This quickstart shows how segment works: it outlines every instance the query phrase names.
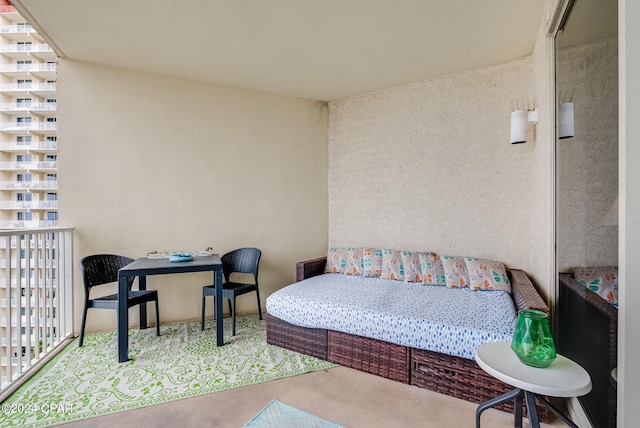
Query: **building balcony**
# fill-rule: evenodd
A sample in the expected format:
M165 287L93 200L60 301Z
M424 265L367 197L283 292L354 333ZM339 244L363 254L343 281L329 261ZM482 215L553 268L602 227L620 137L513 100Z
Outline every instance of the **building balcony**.
M13 42L31 42L36 41L40 44L42 42L41 38L32 26L28 24L19 23L19 24L4 25L0 25L0 35L9 40Z
M15 220L0 220L0 230L30 229L55 228L59 226L58 220L35 220L31 221ZM1 244L0 242L0 248L3 248Z
M57 109L57 102L35 102L27 103L21 102L23 103L0 103L0 112L2 112L14 115L27 115L31 114L40 116L51 117L56 115Z
M19 134L27 132L34 132L43 135L55 135L57 132L57 122L42 122L32 121L30 122L10 122L0 123L0 132Z
M38 43L34 43L30 44L12 44L0 45L0 54L12 59L21 60L28 60L32 58L35 58L42 61L53 61L57 60L57 56L53 50L48 44Z
M36 190L47 191L58 190L58 183L57 179L52 181L0 181L0 190L29 190L33 191Z
M16 64L0 64L0 74L13 78L22 78L27 79L34 76L43 81L57 80L57 63L48 63Z
M30 152L49 153L53 153L57 152L58 146L57 141L42 141L22 142L11 141L7 142L0 142L0 151L9 152Z
M35 31L32 26L28 24L23 24L25 25L0 25L0 34L21 33L34 33Z
M0 201L0 209L11 210L58 210L58 201L39 201L33 200L31 201Z
M27 97L31 95L34 95L41 98L50 98L55 97L57 85L54 83L27 82L25 83L10 83L0 84L0 92L11 96L20 97Z
M57 171L58 165L57 161L29 162L19 162L7 161L5 162L0 162L0 170L8 171L25 172L33 171L40 172L53 172Z

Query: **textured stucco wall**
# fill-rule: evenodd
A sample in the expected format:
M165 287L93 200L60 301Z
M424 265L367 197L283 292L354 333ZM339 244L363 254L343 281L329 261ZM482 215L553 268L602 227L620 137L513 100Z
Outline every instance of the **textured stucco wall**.
M509 145L511 105L519 101L533 101L531 59L512 62L359 97L329 103L329 242L331 246L366 246L433 251L439 254L486 257L503 261L510 266L530 270L533 226L532 167L533 144ZM531 128L530 139L536 136Z
M574 103L575 121L575 137L559 141L559 184L558 271L570 271L576 266L618 265L618 236L616 199L618 190L618 38L613 38L565 49L558 52L557 86L562 98L569 95Z
M262 301L275 290L295 280L295 262L327 252L327 106L321 103L82 63L61 59L58 69L59 105L60 218L64 226L75 227L75 267L80 257L97 252L114 252L136 257L144 256L151 250L198 250L211 245L219 254L244 245L261 248L260 284ZM210 273L159 276L148 279L149 287L159 289L161 322L199 318L202 286L213 281ZM110 311L94 311L89 318L89 330L115 328L115 315ZM77 269L74 273L76 328L80 318L83 294L80 275ZM255 297L254 293L238 299L239 312L256 311Z

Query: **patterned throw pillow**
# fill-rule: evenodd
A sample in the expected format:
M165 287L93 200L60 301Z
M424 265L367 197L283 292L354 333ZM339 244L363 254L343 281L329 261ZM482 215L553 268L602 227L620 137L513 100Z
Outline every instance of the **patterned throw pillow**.
M363 271L363 265L362 267L363 257L363 248L344 248L345 260L345 268L344 273L348 275L362 275Z
M602 266L600 267L579 267L574 269L574 278L579 282L591 290L610 303L617 307L618 303L618 266Z
M442 262L445 278L447 288L467 288L469 285L469 278L463 258L458 256L441 256L440 258Z
M403 268L404 272L404 282L422 282L422 274L420 258L420 254L424 254L426 253L407 251L401 251L401 255Z
M382 263L383 257L382 250L373 248L363 248L363 257L362 259L363 271L362 275L365 277L380 277L382 273Z
M325 267L325 273L344 273L346 265L346 261L344 258L344 250L340 248L333 247L328 249L327 260Z
M481 259L470 257L463 257L469 277L469 288L472 290L502 290L511 293L511 288L504 264L500 262L486 259Z
M420 255L422 277L422 282L427 285L433 285L443 286L447 285L442 262L438 256L435 256L430 253L424 253Z
M402 262L401 252L397 250L387 249L383 249L382 252L383 259L382 260L382 266L381 279L391 279L400 281L404 281L404 270Z

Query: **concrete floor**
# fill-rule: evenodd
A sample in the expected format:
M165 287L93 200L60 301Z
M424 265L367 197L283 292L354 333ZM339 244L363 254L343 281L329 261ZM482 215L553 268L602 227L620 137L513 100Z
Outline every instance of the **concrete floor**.
M119 413L64 425L68 428L159 427L221 427L240 428L251 419L274 398L301 409L351 428L364 427L428 427L447 428L474 427L476 404L343 367L319 371L258 384ZM482 414L482 426L490 428L513 427L513 415L490 408ZM542 423L542 427L561 427L566 425L556 419L549 425ZM528 420L524 426L529 427Z

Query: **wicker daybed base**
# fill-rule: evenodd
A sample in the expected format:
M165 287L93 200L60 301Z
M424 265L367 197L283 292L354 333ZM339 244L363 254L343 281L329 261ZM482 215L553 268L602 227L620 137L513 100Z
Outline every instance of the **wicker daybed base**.
M293 325L267 313L267 339L268 343L355 369L476 403L481 403L513 389L513 387L497 380L482 370L473 360L435 352L402 346L378 340L325 329L307 328ZM528 308L540 310L548 314L548 308L525 273L521 270L509 269L508 273L512 286L512 294L517 311ZM297 264L297 281L324 273L326 258L321 258ZM545 406L537 405L538 415L541 421L548 422L550 414ZM508 402L496 407L501 410L513 413L513 402Z

